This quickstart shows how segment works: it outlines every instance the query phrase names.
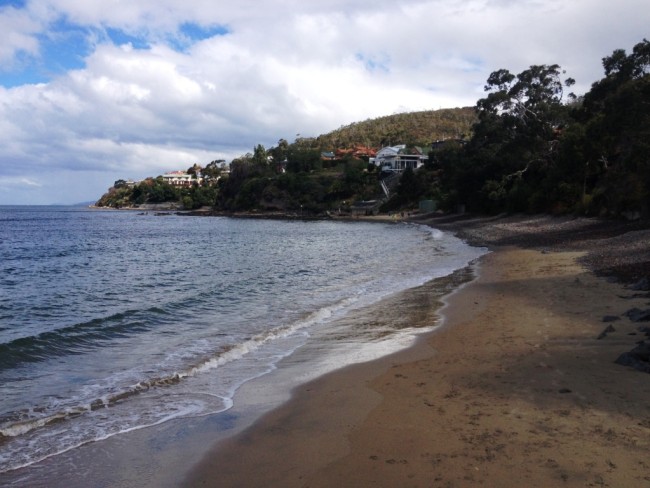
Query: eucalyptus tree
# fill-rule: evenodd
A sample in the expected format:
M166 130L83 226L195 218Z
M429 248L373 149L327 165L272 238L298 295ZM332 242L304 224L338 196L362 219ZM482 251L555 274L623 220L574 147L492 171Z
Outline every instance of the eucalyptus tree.
M617 214L628 211L639 211L646 214L650 213L650 42L645 39L634 47L629 55L624 49L617 49L609 56L603 58L604 77L592 85L591 89L584 97L583 103L574 116L584 125L585 140L583 160L585 177L584 191L586 199L594 211L611 214Z
M460 191L463 201L476 210L498 210L505 207L514 210L527 210L539 179L555 164L559 135L570 119L565 101L575 99L573 94L565 94L565 89L576 82L572 79L561 80L564 73L558 65L534 65L516 75L503 68L491 73L484 88L488 95L478 101L476 107L478 120L473 129L473 136L466 148L466 159L454 184L464 186Z

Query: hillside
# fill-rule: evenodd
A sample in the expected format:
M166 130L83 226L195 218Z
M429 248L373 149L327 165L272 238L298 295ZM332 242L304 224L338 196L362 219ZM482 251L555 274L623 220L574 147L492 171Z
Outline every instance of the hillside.
M316 145L325 150L331 150L361 144L365 146L378 148L383 146L401 144L427 146L433 141L445 139L466 137L470 136L472 126L476 121L476 109L472 107L433 110L395 114L353 123L320 136L315 139Z
M95 204L102 207L131 207L154 203L173 202L184 208L194 208L207 205L234 210L243 208L280 209L307 207L316 212L341 206L341 201L357 198L373 198L380 190L376 175L364 174L365 163L361 160L356 163L335 161L323 163L320 152L354 147L360 145L376 149L389 144L406 144L429 148L433 141L468 136L476 120L475 109L468 107L395 114L354 123L314 138L298 138L293 144L281 140L277 147L266 150L261 146L255 147L255 154L242 155L230 164L232 172L216 186L216 178L222 171L211 162L202 171L214 171L213 179L185 188L172 187L163 182L161 178L149 178L127 187L121 179ZM312 172L310 178L278 175L278 167L269 165L269 157L276 161L287 161L289 173ZM251 180L244 186L244 180Z

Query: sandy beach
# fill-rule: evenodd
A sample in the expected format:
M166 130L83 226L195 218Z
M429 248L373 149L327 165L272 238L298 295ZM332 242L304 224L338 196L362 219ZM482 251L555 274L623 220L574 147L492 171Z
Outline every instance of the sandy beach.
M634 322L624 315L629 310L650 308L649 291L631 289L628 284L647 274L650 234L644 224L603 222L586 219L518 218L486 219L435 219L422 221L458 234L473 243L488 245L492 251L475 266L476 279L447 298L440 326L410 349L382 359L342 369L296 389L290 401L262 418L246 431L215 446L187 477L185 486L244 487L447 487L650 486L650 375L614 362L646 337L642 322Z

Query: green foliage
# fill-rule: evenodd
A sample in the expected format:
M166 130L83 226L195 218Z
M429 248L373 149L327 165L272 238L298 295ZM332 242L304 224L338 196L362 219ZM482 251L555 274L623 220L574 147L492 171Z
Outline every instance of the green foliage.
M628 211L640 211L648 214L650 193L650 90L650 43L645 40L635 46L633 53L628 56L620 49L602 61L607 76L592 86L592 90L586 95L581 109L576 111L576 116L584 125L587 139L591 142L585 150L585 163L591 175L585 190L593 194L592 205L599 213L617 214Z
M467 147L466 157L471 161L471 168L461 178L472 191L466 202L471 209L482 211L513 210L526 211L530 209L523 192L532 190L528 180L545 173L556 165L557 130L568 122L568 111L563 102L563 84L560 79L561 71L558 65L531 67L515 76L506 70L499 70L492 73L485 88L489 95L477 102L478 120L474 127L474 135Z
M378 148L383 144L404 142L427 146L433 140L468 134L476 117L473 107L398 114L353 124L316 138L298 137L292 144L281 138L277 145L267 150L259 144L254 147L253 152L237 158L230 163L230 172L225 172L225 160L214 160L202 168L195 163L187 171L196 175L200 172L204 179L203 185L180 189L166 184L160 179L148 179L133 187L128 188L122 179L99 200L98 205L128 207L149 203L176 202L186 208L196 208L208 205L223 210L287 210L319 213L340 206L342 201L366 200L380 197L381 193L375 168L360 160L322 161L321 152L362 145Z
M147 184L143 189L146 195L146 201L152 203L163 203L178 200L178 194L176 189L170 185L164 182L162 178L159 177L153 180L153 184L149 185ZM143 187L143 184L138 185Z
M322 169L322 162L320 152L319 150L306 147L302 147L298 145L294 145L288 149L286 156L287 160L286 170L293 173L306 172Z
M280 139L275 147L271 148L268 152L274 165L281 165L287 158L289 147L289 143L284 139Z
M130 199L132 191L129 187L121 186L119 187L112 187L96 202L96 206L118 208L127 207L131 205L131 201Z
M260 172L265 172L268 165L268 160L266 151L264 147L259 143L254 149L253 155L251 159L252 164L258 168Z
M221 176L223 171L225 167L225 160L214 160L207 165L202 171L202 175L204 179L204 184L211 184L216 183Z
M249 178L243 182L239 190L235 196L234 204L235 208L245 210L251 210L256 208L258 203L267 184L266 178Z
M99 206L117 208L124 208L137 207L144 204L177 203L187 210L208 206L214 206L217 193L217 187L211 184L206 183L202 186L196 184L188 188L180 188L174 187L165 182L161 177L154 178L148 178L132 186L120 183L124 180L118 180L115 185L95 204Z
M440 207L450 210L461 204L471 211L489 213L506 211L515 212L576 212L616 216L628 211L648 215L650 206L650 43L645 40L635 46L631 55L620 49L602 60L605 74L581 100L564 91L575 82L571 79L562 81L563 72L558 65L534 65L516 75L504 69L493 72L486 81L486 97L476 102L477 119L472 136L464 145L445 144L431 152L429 163L414 174L420 185L413 185L410 174L385 208L398 208L412 204L416 196L426 195L437 200Z

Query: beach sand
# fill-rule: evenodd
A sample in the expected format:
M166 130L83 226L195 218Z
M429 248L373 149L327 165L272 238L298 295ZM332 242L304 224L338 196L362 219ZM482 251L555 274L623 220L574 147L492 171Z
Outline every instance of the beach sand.
M650 297L593 273L606 268L603 246L611 248L622 233L591 235L590 239L570 240L549 241L549 237L502 248L504 237L492 224L474 227L462 225L467 239L490 244L493 250L477 264L477 279L451 295L442 311L444 323L410 349L372 362L345 368L297 388L290 400L235 437L220 443L191 471L184 486L237 487L449 487L650 486L650 375L613 362L646 336L623 314L634 307L649 308ZM522 235L522 229L544 228L539 220L534 224L502 220L508 239ZM628 245L649 243L647 231L639 231L633 238L621 239ZM434 221L433 225L458 231L458 225ZM614 330L598 338L610 324Z

